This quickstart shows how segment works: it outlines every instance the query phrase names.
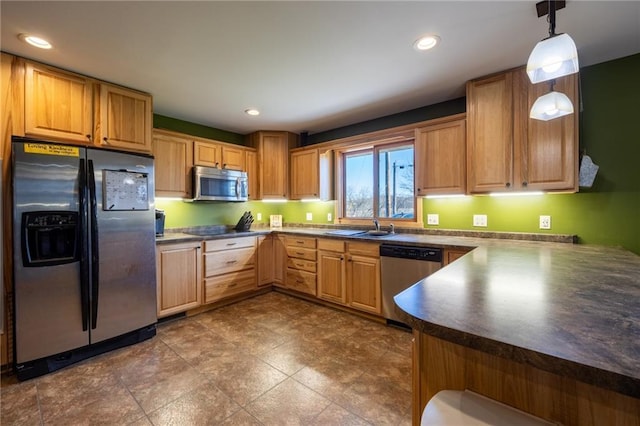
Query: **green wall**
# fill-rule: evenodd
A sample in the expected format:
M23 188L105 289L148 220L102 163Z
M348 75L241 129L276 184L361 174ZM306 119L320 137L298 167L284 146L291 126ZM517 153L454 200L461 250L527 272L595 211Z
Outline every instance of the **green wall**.
M182 133L220 141L224 142L233 143L240 145L244 145L244 136L240 134L185 121L157 114L154 114L153 119L153 127L155 128L171 130Z
M580 120L580 145L600 168L592 188L581 188L577 194L547 194L538 196L500 197L479 196L450 199L423 199L423 214L434 213L440 214L440 224L428 228L471 230L473 214L487 214L489 227L483 229L492 231L531 232L578 235L580 243L622 246L640 254L640 82L640 53L629 57L583 68L581 72L582 110ZM198 205L175 201L158 201L159 208L167 207L167 227L199 225L218 223L233 224L245 209L263 213L263 223L268 223L268 214L282 214L285 223L327 223L327 213L334 213L334 202L320 202L316 203L290 202L283 204L256 202L234 204L230 203L217 203ZM462 103L458 99L446 103L372 120L309 137L309 141L318 142L329 136L341 137L394 126L425 120L425 114L430 114L429 118L435 118L439 111L446 115L448 110L456 111ZM552 215L552 229L546 232L538 229L538 215ZM306 212L312 212L313 221L306 221Z

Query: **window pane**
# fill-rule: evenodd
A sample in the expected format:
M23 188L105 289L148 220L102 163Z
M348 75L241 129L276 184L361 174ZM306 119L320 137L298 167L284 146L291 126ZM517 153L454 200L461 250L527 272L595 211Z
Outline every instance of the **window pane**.
M353 153L345 154L345 183L344 194L345 217L356 218L369 218L373 217L373 154L370 150L365 152Z
M378 192L379 196L378 211L378 217L383 218L414 218L414 187L413 146L403 146L379 150L379 185Z

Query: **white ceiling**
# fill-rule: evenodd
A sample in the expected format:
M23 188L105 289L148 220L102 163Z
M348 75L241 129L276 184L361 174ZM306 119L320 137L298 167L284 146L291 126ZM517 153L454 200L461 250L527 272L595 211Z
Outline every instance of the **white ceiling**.
M367 2L300 1L296 2L130 1L17 2L1 0L1 50L154 94L155 113L244 134L260 129L314 133L464 96L464 81L526 63L531 48L549 32L546 18L537 18L534 1L489 2L483 1L389 1ZM557 12L557 32L570 33L577 45L581 67L640 52L640 1L567 1L567 7ZM412 48L412 42L424 33L437 33L442 40L435 50L419 53ZM36 50L17 39L18 33L34 33L50 40L55 47L48 51ZM259 117L248 117L243 111L251 106L263 111Z

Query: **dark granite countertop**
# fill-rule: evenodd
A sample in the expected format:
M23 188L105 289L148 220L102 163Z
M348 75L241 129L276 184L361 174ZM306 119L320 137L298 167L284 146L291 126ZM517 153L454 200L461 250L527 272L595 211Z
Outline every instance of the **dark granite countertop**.
M460 259L397 295L395 301L407 323L424 333L462 345L528 364L546 371L640 398L640 256L624 250L610 247L561 244L516 244L506 241L500 244L488 241Z

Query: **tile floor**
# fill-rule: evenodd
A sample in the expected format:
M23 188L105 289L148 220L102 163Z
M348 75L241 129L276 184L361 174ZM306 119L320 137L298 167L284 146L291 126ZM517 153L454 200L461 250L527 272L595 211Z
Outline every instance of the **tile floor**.
M271 292L217 310L159 325L157 337L145 342L98 356L54 373L18 384L13 376L3 377L0 397L2 425L215 425L411 425L411 334L346 313L321 306L276 292Z

